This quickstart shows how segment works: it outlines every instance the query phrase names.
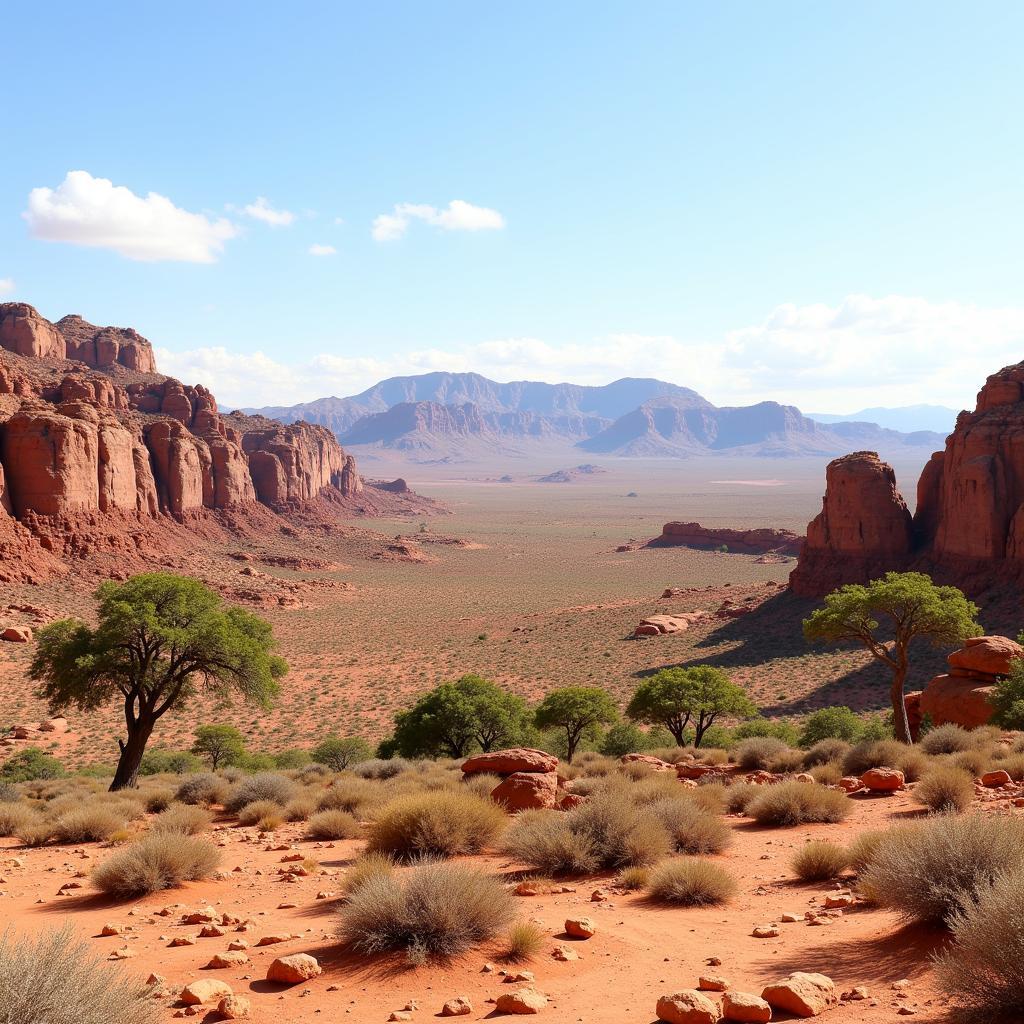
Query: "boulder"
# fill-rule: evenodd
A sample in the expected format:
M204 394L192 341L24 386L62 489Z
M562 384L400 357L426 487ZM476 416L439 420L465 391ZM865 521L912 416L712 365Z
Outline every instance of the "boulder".
M945 674L936 677L930 681L922 692L919 705L922 716L927 715L934 725L955 724L970 729L989 724L994 710L989 700L995 684L995 677L988 677L990 681L986 682L973 678Z
M233 995L231 987L226 983L218 979L210 979L195 980L181 990L179 1000L187 1005L201 1005L213 1003L217 1003L223 998Z
M553 808L558 802L558 777L554 771L545 773L527 772L517 772L507 776L490 794L492 800L504 806L510 811L517 811L530 809Z
M817 1016L838 1002L835 986L831 979L821 974L815 973L794 972L788 978L764 988L761 996L772 1008L804 1018Z
M1009 773L1001 769L985 772L981 777L982 784L987 787L997 787L1010 784L1013 780Z
M662 996L657 1000L656 1012L658 1019L669 1024L718 1024L720 1017L718 1004L697 990L684 990L671 994Z
M766 1000L754 994L734 991L725 993L722 1003L722 1014L723 1020L743 1024L766 1024L772 1020L772 1008Z
M873 792L891 792L903 789L905 784L905 778L903 772L895 768L878 767L867 770L860 778L861 785Z
M322 974L322 969L317 959L308 954L300 953L275 959L267 970L266 981L288 984L295 984L309 980Z
M445 1002L442 1007L440 1012L440 1016L445 1017L460 1016L467 1015L472 1013L472 1004L468 996L459 996Z
M592 918L586 917L580 917L566 919L564 926L565 933L576 938L587 939L592 938L596 933L596 925Z
M495 1009L500 1013L516 1014L521 1015L536 1014L547 1005L547 997L533 988L526 987L499 995L495 1004Z
M231 1020L248 1018L252 1009L249 999L233 994L222 998L218 1004L217 1011L222 1018Z
M969 638L962 649L953 652L946 659L952 669L961 669L993 676L1004 676L1009 674L1013 660L1024 657L1024 647L1008 637L995 635Z
M12 626L4 629L0 635L0 640L9 642L20 643L24 643L31 642L33 638L33 630L29 627L24 627Z
M619 759L622 764L640 763L649 767L655 771L663 771L674 772L677 767L671 763L650 755L639 753L626 753Z
M553 773L558 767L558 758L543 751L531 748L511 748L504 750L487 752L471 756L462 764L462 771L467 774L485 772L501 775L509 775L513 773Z

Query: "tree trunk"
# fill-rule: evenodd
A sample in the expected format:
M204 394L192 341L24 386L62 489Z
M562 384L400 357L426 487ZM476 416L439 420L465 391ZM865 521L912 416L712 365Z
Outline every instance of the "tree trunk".
M155 722L137 721L129 730L127 742L119 740L121 754L115 775L110 787L110 792L137 787L137 777L146 746L153 729Z
M893 681L891 689L891 698L893 713L893 725L895 737L898 741L908 744L913 744L913 739L911 734L906 710L904 690L905 680L907 670L904 666L894 669Z

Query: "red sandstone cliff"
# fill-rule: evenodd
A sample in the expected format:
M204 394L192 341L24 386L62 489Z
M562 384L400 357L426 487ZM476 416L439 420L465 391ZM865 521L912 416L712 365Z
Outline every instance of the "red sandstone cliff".
M77 317L66 317L55 326L24 303L0 304L0 580L24 580L42 576L59 567L56 558L87 554L96 549L128 553L154 543L154 526L188 523L193 529L202 515L225 513L262 522L261 505L279 512L294 509L323 496L355 510L363 508L363 486L353 458L344 452L329 429L301 422L285 425L260 417L221 414L211 392L156 374L151 345L131 329L96 328Z
M891 569L917 568L974 591L998 579L1018 579L1024 576L1024 362L1003 369L989 377L979 393L975 410L961 413L943 451L934 454L920 476L913 520L897 489L893 471L873 453L861 452L834 461L828 466L823 510L809 526L807 541L790 581L794 592L817 597L845 582L863 582Z
M697 548L718 548L724 545L731 552L756 554L773 553L788 555L798 554L803 544L804 538L788 530L769 528L758 528L747 530L724 528L706 528L695 522L670 522L664 524L662 534L649 542L648 546L660 547L669 546L685 546Z

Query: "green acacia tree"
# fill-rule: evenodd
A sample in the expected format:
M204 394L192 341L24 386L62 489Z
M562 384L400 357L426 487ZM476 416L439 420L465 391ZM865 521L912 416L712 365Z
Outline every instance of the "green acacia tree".
M165 573L145 573L121 583L109 581L97 588L98 625L94 628L77 619L62 619L40 630L30 671L32 678L42 682L39 693L55 712L72 706L91 712L115 700L123 701L127 738L119 741L120 756L111 791L134 787L147 743L160 717L170 712L182 710L200 694L228 701L233 695L258 706L268 706L278 692L278 681L288 669L284 660L273 653L274 641L270 624L243 609L226 606L218 595L198 580Z
M333 771L340 772L362 761L369 760L374 753L365 739L358 737L349 737L327 736L312 750L312 760L329 768Z
M891 671L890 697L896 738L905 743L913 743L906 712L904 694L911 644L918 639L927 639L935 646L958 646L968 638L982 634L982 627L975 621L979 608L954 586L938 586L927 574L890 572L866 585L844 585L825 597L824 605L803 622L804 636L810 642L859 643Z
M191 753L197 756L205 757L213 771L225 766L236 765L243 761L246 752L243 734L234 726L223 724L211 724L198 727L195 731Z
M564 731L566 740L567 760L571 762L581 739L601 726L613 724L618 719L618 711L610 695L599 687L571 686L554 690L548 693L535 711L535 724L539 729L558 728Z
M670 732L678 745L684 746L686 729L692 725L694 732L694 745L699 747L708 729L721 717L746 719L756 714L757 709L743 688L733 683L722 669L707 664L683 668L663 669L642 682L635 692L625 713L633 720L664 727Z
M395 715L394 750L406 758L443 755L460 759L477 746L486 751L510 745L518 739L528 724L528 711L524 700L480 676L469 674L452 683L444 683L422 697L410 708Z

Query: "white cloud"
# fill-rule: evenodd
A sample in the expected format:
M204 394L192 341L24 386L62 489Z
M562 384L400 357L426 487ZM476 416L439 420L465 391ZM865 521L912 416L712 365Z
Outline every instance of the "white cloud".
M600 385L624 376L655 377L695 389L718 405L743 405L770 399L808 411L847 413L867 406L924 403L970 408L987 375L1024 357L1024 308L998 309L896 296L877 299L853 294L837 305L777 306L759 324L737 328L718 338L685 340L666 335L612 334L580 342L557 343L530 337L495 339L469 344L420 349L370 358L346 357L325 353L299 363L284 364L262 354L237 356L220 347L160 355L161 370L209 386L225 405L286 405L330 395L354 395L384 377L440 370L475 371L502 381L525 379Z
M295 221L295 215L287 210L279 210L274 208L266 197L260 196L253 202L243 207L243 212L248 216L274 227L289 226Z
M30 191L27 210L23 213L33 237L83 246L111 249L130 259L141 261L181 261L203 263L213 263L223 250L224 242L237 234L237 228L226 219L212 220L203 214L189 212L176 206L167 198L155 192L140 196L123 186L116 186L108 179L94 177L86 171L68 171L63 182L55 189L40 187Z
M439 210L431 205L404 203L396 204L392 213L378 215L373 221L372 234L377 241L388 241L398 239L404 235L412 220L418 220L451 231L473 231L502 229L505 225L504 218L498 211L473 205L465 201L456 199L451 201L446 208Z
M12 294L15 290L15 283L13 279L9 278L0 278L0 297Z
M323 257L326 256L332 256L336 254L337 250L334 246L327 244L315 244L310 245L308 251L311 255Z

